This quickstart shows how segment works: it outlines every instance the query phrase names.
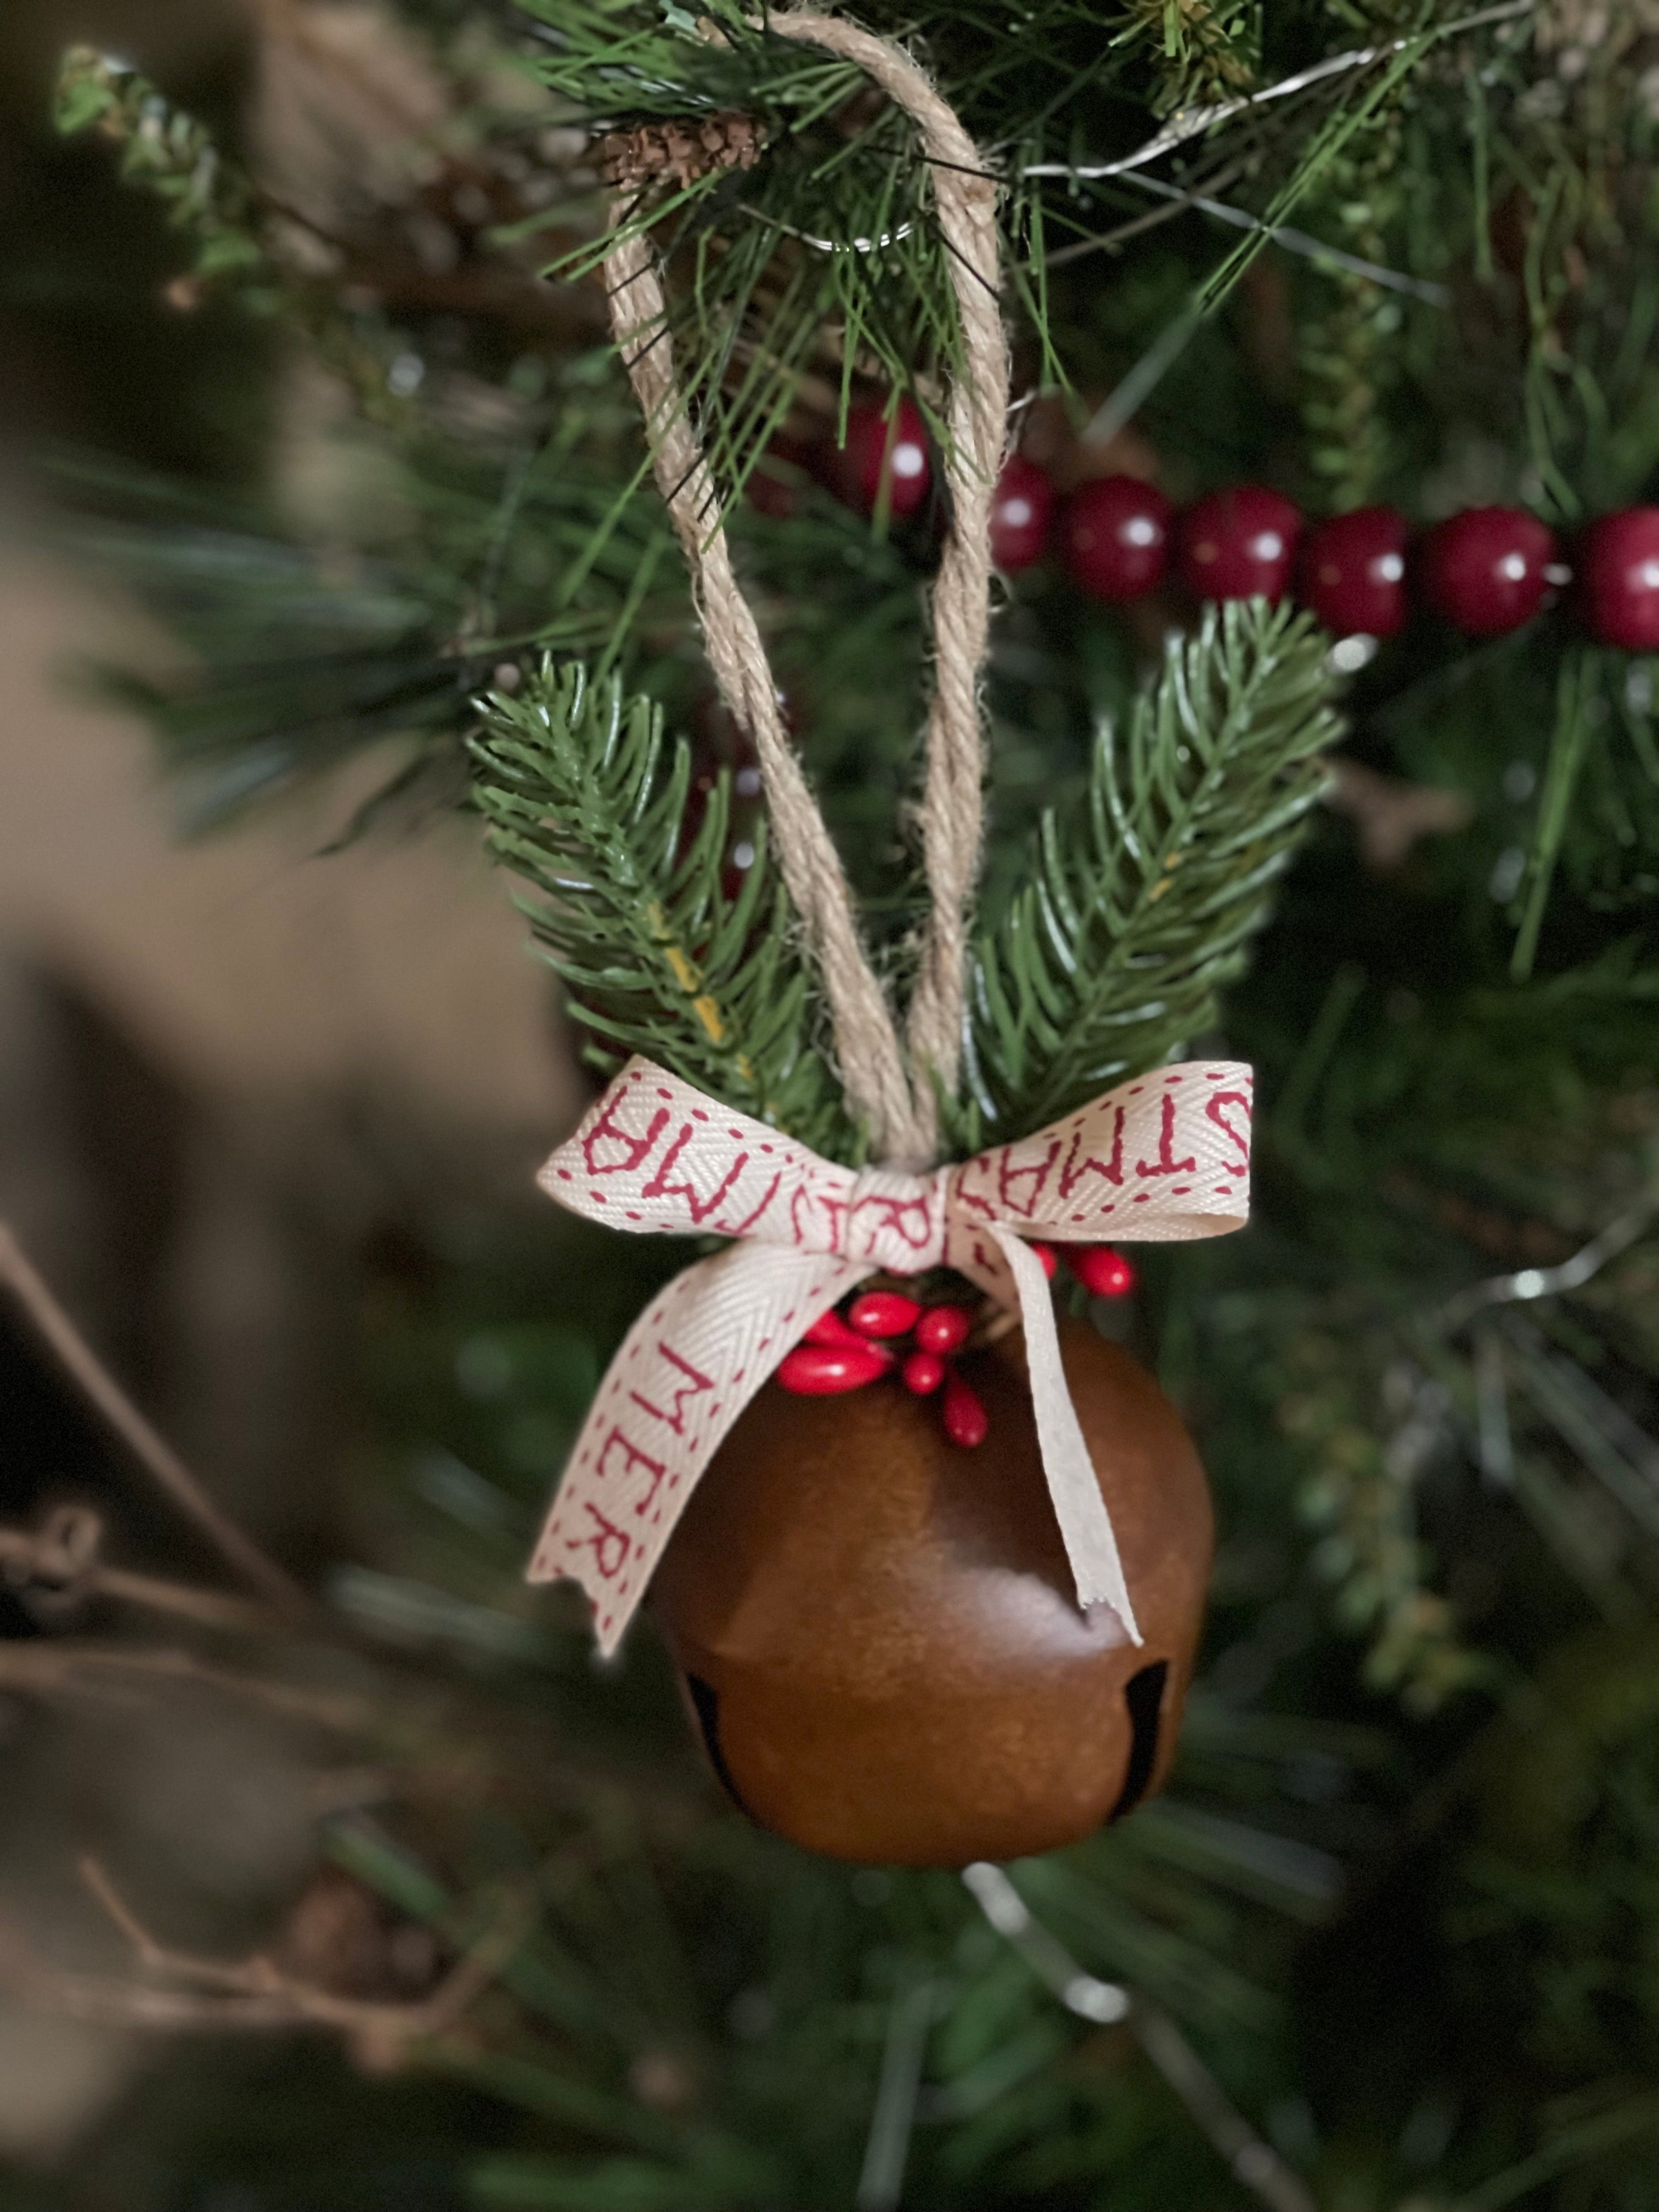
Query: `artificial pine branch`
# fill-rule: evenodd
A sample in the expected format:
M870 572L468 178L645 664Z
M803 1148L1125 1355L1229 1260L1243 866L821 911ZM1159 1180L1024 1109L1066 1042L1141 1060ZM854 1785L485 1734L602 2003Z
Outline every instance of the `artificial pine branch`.
M709 1095L793 1133L829 1158L852 1158L859 1149L834 1076L812 1042L817 998L794 945L794 917L785 889L770 870L763 830L735 896L726 890L729 783L718 780L695 834L685 835L693 765L688 745L665 740L660 711L643 698L625 699L620 683L592 684L580 667L548 665L517 694L493 693L483 704L484 727L471 746L478 769L475 802L489 820L492 856L532 886L537 896L521 903L545 957L562 981L570 1012L590 1032L586 1057L608 1075L632 1053L646 1054Z
M1260 0L1127 0L1128 27L1119 33L1115 44L1139 44L1151 52L1160 85L1153 106L1159 113L1218 104L1254 88L1261 36Z
M1243 970L1249 940L1267 918L1268 887L1287 866L1325 779L1319 757L1341 732L1330 707L1324 635L1306 617L1255 603L1231 603L1209 611L1197 635L1170 645L1154 690L1139 701L1123 732L1105 723L1098 733L1086 802L1068 827L1053 810L1043 815L1030 859L1028 883L979 946L973 986L964 1140L976 1149L983 1133L1007 1139L1040 1127L1125 1078L1157 1065L1215 1021L1218 991Z
M249 179L235 164L225 161L206 126L169 104L151 81L90 48L76 46L64 54L58 82L54 120L64 137L93 128L118 148L122 175L158 197L168 207L170 224L192 239L195 282L234 278L244 289L264 263L264 251L256 234L257 212ZM269 308L276 301L267 294L247 302Z

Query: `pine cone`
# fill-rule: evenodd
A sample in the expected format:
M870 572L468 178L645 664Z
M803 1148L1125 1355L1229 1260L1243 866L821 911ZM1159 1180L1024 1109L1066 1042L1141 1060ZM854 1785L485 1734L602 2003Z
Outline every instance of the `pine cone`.
M757 163L764 144L761 128L753 117L735 110L691 122L675 120L644 124L631 131L611 133L600 140L595 150L595 161L605 183L616 189L636 188L663 181L681 188L716 170L734 167L750 169Z

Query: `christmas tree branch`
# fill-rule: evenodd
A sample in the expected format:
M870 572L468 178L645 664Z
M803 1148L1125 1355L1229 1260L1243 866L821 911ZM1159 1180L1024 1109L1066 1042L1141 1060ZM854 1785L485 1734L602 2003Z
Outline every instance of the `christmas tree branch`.
M619 685L592 686L580 669L548 667L516 695L493 694L484 705L485 727L472 746L479 770L475 801L489 820L491 854L533 887L538 896L524 904L541 947L564 983L572 1015L592 1032L589 1058L609 1072L634 1051L647 1054L713 1096L790 1131L829 1156L847 1158L856 1144L836 1085L811 1039L812 1006L806 970L793 949L794 920L786 890L773 876L763 836L734 896L726 889L728 785L717 782L696 833L684 842L692 768L688 747L665 740L660 712L641 699L624 702Z
M1325 636L1303 616L1237 601L1209 611L1198 635L1170 646L1155 688L1137 703L1125 732L1101 727L1086 800L1065 828L1057 811L1042 817L1027 876L999 926L981 939L972 993L966 1143L977 1149L982 1131L1007 1138L1042 1126L1116 1082L1158 1064L1215 1021L1218 992L1243 969L1248 941L1267 917L1269 887L1288 864L1326 779L1320 758L1341 730L1330 708Z

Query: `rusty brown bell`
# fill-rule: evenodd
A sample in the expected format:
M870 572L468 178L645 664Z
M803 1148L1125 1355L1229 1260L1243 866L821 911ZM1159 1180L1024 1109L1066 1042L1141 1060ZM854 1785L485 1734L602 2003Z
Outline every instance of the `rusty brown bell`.
M732 1798L759 1824L810 1850L863 1863L951 1867L1045 1851L1086 1836L1160 1786L1170 1763L1198 1641L1212 1547L1212 1515L1204 1472L1177 1413L1155 1382L1129 1356L1084 1325L1060 1325L1066 1379L1115 1530L1144 1644L1132 1644L1109 1607L1081 1612L1048 1494L1018 1333L961 1363L990 1417L987 1442L969 1451L946 1439L935 1406L886 1381L842 1396L801 1398L769 1383L745 1410L702 1478L655 1577L652 1600L711 1761Z

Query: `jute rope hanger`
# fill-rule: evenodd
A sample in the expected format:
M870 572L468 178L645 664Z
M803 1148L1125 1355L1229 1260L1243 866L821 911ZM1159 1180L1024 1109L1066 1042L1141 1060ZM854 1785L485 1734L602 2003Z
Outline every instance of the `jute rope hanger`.
M714 485L675 371L660 272L643 233L617 237L604 265L612 329L653 440L654 472L687 561L710 665L723 702L756 746L781 867L822 972L842 1079L851 1109L867 1121L877 1160L919 1169L938 1152L938 1090L953 1092L959 1071L965 1006L969 921L982 841L982 736L978 685L988 635L991 583L990 511L1006 439L1010 368L1000 314L996 186L960 121L918 65L898 46L836 16L797 9L767 18L772 33L828 49L860 65L914 120L930 162L937 215L947 251L963 335L964 368L949 394L946 476L954 513L932 600L935 682L926 738L926 780L920 817L930 906L902 1049L891 1009L866 951L844 871L783 725L779 694L756 621L734 576ZM611 203L613 228L626 218L620 194Z

